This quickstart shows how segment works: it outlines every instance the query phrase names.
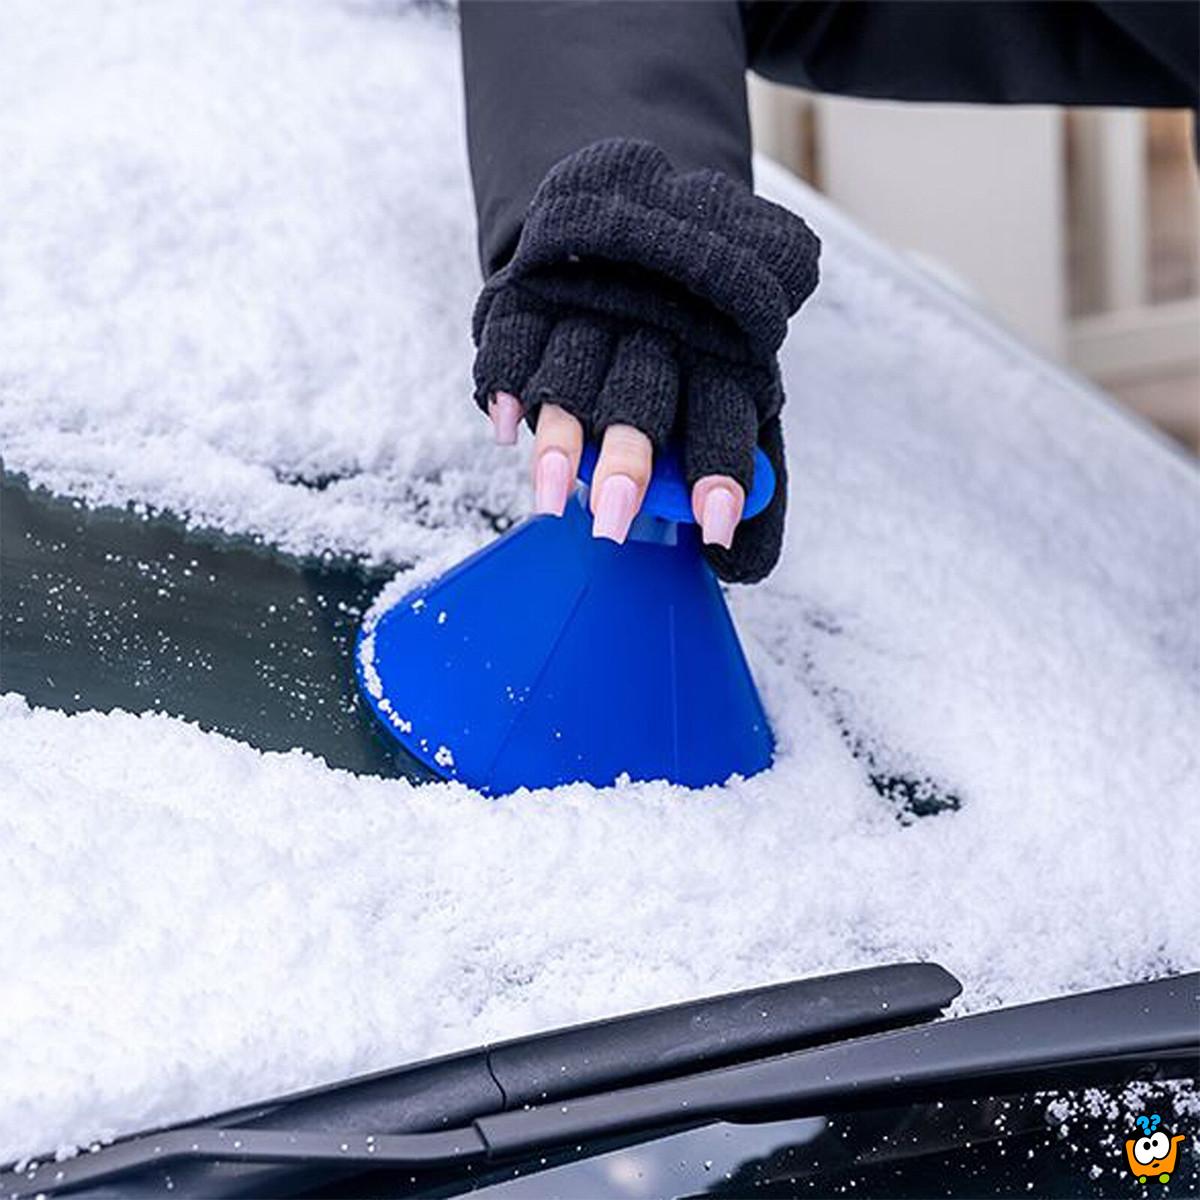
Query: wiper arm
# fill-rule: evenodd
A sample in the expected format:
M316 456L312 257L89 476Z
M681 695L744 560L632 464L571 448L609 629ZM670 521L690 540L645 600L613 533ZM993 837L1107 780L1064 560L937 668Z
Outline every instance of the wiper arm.
M120 1178L123 1188L142 1190L128 1176L172 1162L190 1161L188 1177L172 1176L172 1195L280 1195L296 1177L297 1167L330 1166L351 1173L359 1164L402 1166L467 1163L487 1149L468 1121L486 1114L683 1074L935 1017L962 991L958 981L937 964L903 963L784 983L544 1033L276 1100L185 1126L135 1137L59 1163L47 1163L21 1175L0 1175L0 1196L71 1190ZM271 1164L272 1170L226 1164ZM162 1175L148 1186L159 1192Z
M779 1119L956 1096L1000 1095L1019 1090L1045 1090L1101 1082L1121 1082L1147 1065L1196 1069L1200 1055L1200 972L1184 976L1069 996L835 1043L756 1062L553 1104L477 1117L468 1127L431 1133L369 1136L232 1129L178 1130L139 1138L58 1164L48 1164L27 1175L0 1180L0 1191L17 1196L55 1192L109 1180L152 1164L191 1159L343 1166L348 1168L447 1167L540 1154L559 1146L717 1122Z
M1125 1081L1143 1065L1183 1064L1194 1072L1200 1059L1200 972L1184 976L1074 995L841 1042L764 1061L527 1110L480 1117L473 1124L486 1141L489 1157L517 1156L587 1140L721 1120L744 1121L806 1116L964 1095L1001 1095L1023 1090L1048 1090L1091 1083Z

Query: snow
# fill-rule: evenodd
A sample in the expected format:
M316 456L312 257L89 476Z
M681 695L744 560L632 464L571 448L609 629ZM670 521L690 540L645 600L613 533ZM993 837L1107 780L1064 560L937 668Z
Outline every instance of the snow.
M904 958L937 959L965 980L964 1011L1192 967L1200 902L1196 880L1200 497L1193 468L860 233L793 180L762 166L764 188L808 214L826 241L824 284L786 344L792 513L784 562L768 583L732 598L780 743L769 774L703 792L625 783L485 800L461 787L354 778L302 753L266 754L166 716L33 710L17 695L0 700L0 918L9 968L0 998L0 1159L101 1138L495 1038L789 976ZM447 16L380 3L13 3L0 9L0 443L8 468L89 503L141 504L306 553L329 549L417 565L390 597L489 538L489 514L518 515L529 505L521 456L493 447L469 402L467 316L476 282L453 32ZM907 777L924 795L960 806L907 824L868 782L868 772Z
M1 12L0 143L5 167L0 203L0 441L8 463L65 492L99 502L152 502L206 523L263 534L288 549L319 552L331 543L402 561L442 548L458 513L509 508L524 477L509 456L488 447L463 404L469 392L468 315L479 281L462 139L458 64L450 16L399 14L390 3L176 3L146 11L135 3L57 8L19 0ZM333 479L319 494L296 481Z

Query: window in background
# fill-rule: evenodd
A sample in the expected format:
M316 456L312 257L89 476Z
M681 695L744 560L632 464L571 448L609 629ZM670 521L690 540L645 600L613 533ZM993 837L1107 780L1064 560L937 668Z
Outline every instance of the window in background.
M949 276L1032 345L1079 370L1190 448L1200 452L1200 196L1189 113L1107 109L993 108L952 105L910 105L817 96L755 80L751 84L751 110L757 148L800 173L872 232Z

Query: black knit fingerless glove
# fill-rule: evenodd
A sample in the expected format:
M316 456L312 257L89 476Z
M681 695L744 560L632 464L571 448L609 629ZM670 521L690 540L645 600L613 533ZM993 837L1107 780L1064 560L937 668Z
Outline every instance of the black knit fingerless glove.
M714 170L676 173L660 149L640 141L608 140L586 147L554 166L533 197L514 257L484 287L474 314L476 399L484 411L496 390L518 395L533 418L544 401L560 405L581 420L587 436L598 440L610 424L630 424L644 431L659 448L671 439L680 443L689 486L706 475L727 474L751 490L755 446L761 442L780 479L772 503L761 515L739 525L731 550L705 547L716 570L727 581L751 582L766 576L779 557L787 494L779 414L784 399L775 357L791 316L816 287L819 241L801 219Z

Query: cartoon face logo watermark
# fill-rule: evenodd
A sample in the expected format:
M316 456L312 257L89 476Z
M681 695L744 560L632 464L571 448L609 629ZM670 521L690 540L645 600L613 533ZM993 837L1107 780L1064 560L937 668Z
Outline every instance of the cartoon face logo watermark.
M1157 1113L1150 1116L1139 1116L1135 1123L1143 1130L1143 1137L1127 1140L1125 1144L1129 1168L1139 1182L1145 1183L1149 1178L1155 1178L1161 1183L1166 1184L1175 1168L1180 1143L1186 1139L1184 1134L1169 1136L1167 1132L1158 1128L1162 1118Z

